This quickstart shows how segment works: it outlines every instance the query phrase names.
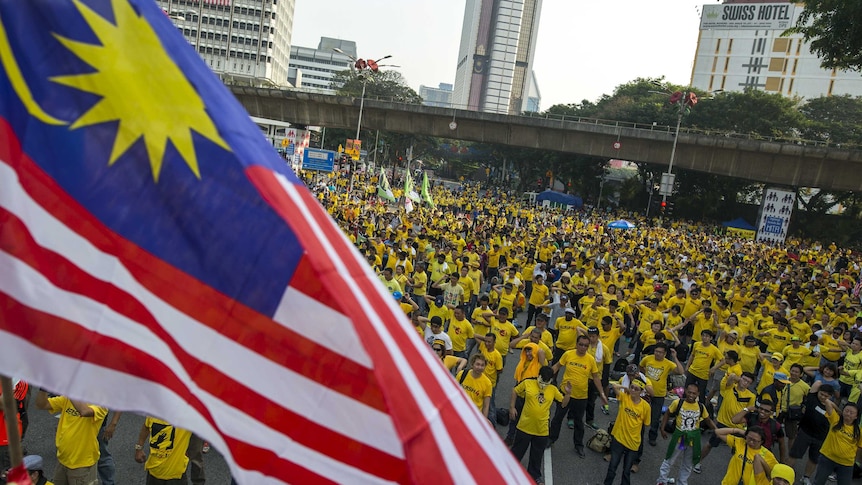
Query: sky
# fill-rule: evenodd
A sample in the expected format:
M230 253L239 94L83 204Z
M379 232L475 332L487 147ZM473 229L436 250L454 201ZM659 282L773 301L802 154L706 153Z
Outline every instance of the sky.
M595 101L604 94L611 94L616 86L641 77L665 77L667 81L682 85L689 84L697 42L701 5L719 3L714 0L543 0L534 66L542 97L540 109L544 111L553 105ZM386 62L397 66L409 85L418 92L420 85L436 87L440 83L454 83L465 4L465 0L296 0L292 45L315 48L322 36L356 41L358 57L375 59L388 55L394 56Z

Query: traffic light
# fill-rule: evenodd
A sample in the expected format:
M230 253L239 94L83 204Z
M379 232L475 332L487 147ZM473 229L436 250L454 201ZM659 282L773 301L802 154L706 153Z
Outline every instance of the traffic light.
M667 207L667 202L665 201L661 201L660 206L660 210L664 213Z
M666 208L665 206L666 212L669 215L673 214L674 208L674 202L670 201L669 201L667 202L666 203Z

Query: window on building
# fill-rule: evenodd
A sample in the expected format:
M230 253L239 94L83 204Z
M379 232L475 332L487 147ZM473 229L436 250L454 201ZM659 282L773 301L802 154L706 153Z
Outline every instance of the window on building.
M258 41L257 39L253 39L252 42L252 46L254 47L258 47Z
M203 46L199 46L198 49L199 53L205 53L205 47Z
M237 21L233 21L232 24L232 28L236 29L239 28L239 22Z
M237 43L238 39L237 36L233 35L231 37L231 43Z
M777 72L781 72L785 70L786 64L786 59L782 58L771 58L769 64L769 71Z
M210 47L206 47L206 54L213 54L213 49Z
M256 61L257 56L255 55L257 54L251 54L250 58L252 61Z
M773 42L773 47L772 52L789 52L790 43L790 39L786 38L776 38Z
M781 86L781 77L767 77L764 89L767 91L779 91Z
M272 15L271 17L274 21L276 18L276 12L272 12Z
M241 30L245 30L246 28L246 23L244 22L240 22L239 27Z
M220 26L219 27L223 26L223 19L219 18L217 18L216 21L216 26Z
M258 24L254 24L253 27L253 31L255 32L259 32L260 30L260 25Z
M207 23L208 21L208 17L206 16L202 16L201 18L201 22L203 23Z

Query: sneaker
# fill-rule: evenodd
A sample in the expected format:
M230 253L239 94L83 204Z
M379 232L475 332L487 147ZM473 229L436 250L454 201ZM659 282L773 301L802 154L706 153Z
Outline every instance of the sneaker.
M577 455L581 458L585 458L585 455L584 448L581 446L577 447L575 447L575 451Z
M717 406L718 404L718 400L717 396L711 399L710 402L713 406Z
M637 473L639 470L639 464L635 463L633 463L631 469L631 473Z
M201 453L205 454L209 452L211 448L209 443L207 442L203 442Z
M833 473L828 476L828 481L832 482L836 482L837 481L837 477L835 473Z
M586 425L594 430L598 430L599 428L599 426L593 421L586 423Z
M609 405L606 404L601 407L602 413L605 415L609 415Z
M609 453L607 453L603 455L603 457L604 461L609 462L610 462L611 458L611 454Z
M569 429L574 429L574 421L573 419L569 419L567 422L567 425Z
M693 468L694 473L701 474L702 472L702 468L701 463L697 463Z

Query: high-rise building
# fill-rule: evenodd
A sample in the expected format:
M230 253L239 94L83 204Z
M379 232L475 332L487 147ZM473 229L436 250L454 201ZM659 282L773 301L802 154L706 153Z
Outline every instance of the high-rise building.
M441 107L452 107L452 99L453 85L446 83L439 83L437 88L421 85L419 88L419 94L423 101L422 105Z
M542 0L467 0L466 4L457 64L456 76L452 99L455 106L464 109L507 114L517 114L527 110L533 77L531 73L537 37Z
M156 0L189 42L197 51L214 72L227 82L284 86L288 85L288 69L295 0Z
M782 35L785 30L794 25L804 9L803 5L785 0L759 3L735 1L703 6L698 43L692 74L692 86L709 91L719 90L738 91L750 88L810 99L826 95L862 95L862 73L822 69L820 60L810 49L810 44L805 42L801 34Z
M288 79L294 87L310 89L327 94L335 94L336 90L332 88L331 83L336 73L350 69L352 62L348 56L334 51L335 47L356 59L356 43L352 41L321 37L319 44L316 49L307 47L291 46L290 53L290 65Z

